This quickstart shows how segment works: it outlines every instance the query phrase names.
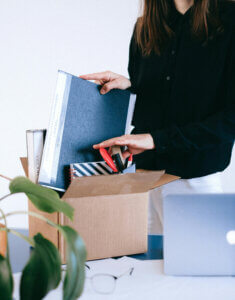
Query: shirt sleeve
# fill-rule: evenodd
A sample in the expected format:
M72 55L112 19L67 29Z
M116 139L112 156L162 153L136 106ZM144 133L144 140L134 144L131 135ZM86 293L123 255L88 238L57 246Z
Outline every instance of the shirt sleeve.
M135 74L137 74L137 68L139 56L138 53L138 47L136 43L135 37L136 23L135 25L131 39L129 49L129 56L128 71L131 83L131 87L129 89L132 93L136 94L137 93L136 78Z
M225 92L225 105L224 109L212 115L201 121L189 124L181 127L176 125L168 128L151 132L151 134L154 140L157 153L165 153L174 151L189 152L196 149L198 151L210 148L223 143L234 143L235 135L235 54L234 39L231 48L230 57L227 72L227 86Z

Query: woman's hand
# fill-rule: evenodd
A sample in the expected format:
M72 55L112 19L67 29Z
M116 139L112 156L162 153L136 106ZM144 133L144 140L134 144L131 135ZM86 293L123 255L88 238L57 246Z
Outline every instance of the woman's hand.
M101 94L105 94L109 92L110 90L115 89L119 89L124 90L130 87L131 85L131 83L129 79L121 75L114 73L110 71L105 71L107 72L93 73L94 74L80 75L79 77L86 80L95 80L95 83L100 84L102 87L100 91Z
M110 147L115 145L122 146L127 146L128 149L123 153L123 158L125 159L130 156L130 154L136 155L141 153L147 150L151 150L155 148L154 142L152 136L149 134L139 134L133 135L135 134L131 134L129 135L125 135L107 140L99 144L92 146L95 148L93 149L105 148Z

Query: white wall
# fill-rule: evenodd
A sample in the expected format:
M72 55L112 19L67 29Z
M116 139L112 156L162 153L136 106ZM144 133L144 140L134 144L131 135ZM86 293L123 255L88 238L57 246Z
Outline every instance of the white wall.
M25 129L42 128L47 127L51 102L53 97L56 80L57 70L61 69L77 75L92 72L110 69L116 72L127 75L128 49L130 38L138 11L138 0L39 0L0 0L0 7L0 129L0 173L13 177L24 174L18 158L26 155L25 134ZM14 196L14 198L2 202L1 206L7 211L16 209L23 210L27 208L27 203L24 196ZM18 218L9 218L10 226L27 227L27 218L23 216ZM8 193L8 183L0 178L0 196Z
M25 129L43 128L47 127L51 103L55 87L57 70L61 69L74 74L78 74L100 71L109 69L127 76L128 49L130 38L139 8L139 0L19 0L0 0L0 7L0 129L0 172L12 178L23 173L18 157L26 155L25 136ZM5 211L18 210L23 210L27 208L26 199L23 195L17 195L1 203ZM224 184L227 190L235 190L232 179L232 174L235 175L235 161L224 175ZM27 227L27 218L23 216L9 219L10 226ZM8 183L0 178L0 196L8 193Z

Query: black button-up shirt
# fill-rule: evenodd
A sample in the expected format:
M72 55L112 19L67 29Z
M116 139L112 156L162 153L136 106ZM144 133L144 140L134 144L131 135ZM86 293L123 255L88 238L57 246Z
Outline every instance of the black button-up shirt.
M164 169L169 173L186 178L198 177L224 170L230 163L235 134L235 9L235 3L226 3L220 7L220 15L224 30L214 38L209 40L206 44L201 42L191 35L190 19L192 15L192 8L182 15L175 9L171 22L171 26L175 33L175 36L161 55L153 54L147 57L143 57L136 43L133 35L130 46L129 67L129 73L133 91L137 94L136 106L133 121L135 128L133 133L151 133L155 143L155 149L136 156L137 167L158 170Z

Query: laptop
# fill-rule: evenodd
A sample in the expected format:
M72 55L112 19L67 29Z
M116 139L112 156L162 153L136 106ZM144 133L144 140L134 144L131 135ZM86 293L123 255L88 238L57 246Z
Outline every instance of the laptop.
M164 270L167 275L196 276L228 276L235 275L235 194L196 194L192 195L188 194L181 195L168 195L164 200L163 206L164 220L164 240L163 244L164 254Z

